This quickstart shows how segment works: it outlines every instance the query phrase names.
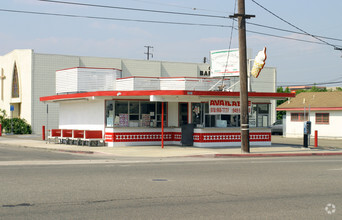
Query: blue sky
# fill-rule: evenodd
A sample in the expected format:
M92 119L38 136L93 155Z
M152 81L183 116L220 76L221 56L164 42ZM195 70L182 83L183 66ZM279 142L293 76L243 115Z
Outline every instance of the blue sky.
M5 54L15 49L33 49L39 53L45 53L141 59L146 59L146 51L145 44L153 46L154 60L189 62L202 62L203 57L209 57L209 50L225 49L229 47L231 28L223 27L189 26L92 19L49 16L18 13L12 13L0 11L1 26L0 39L1 43L0 54ZM332 46L301 42L252 33L247 33L247 46L253 50L253 56L266 45L268 56L266 66L276 67L278 85L296 85L314 83L337 82L342 81L342 52L335 50ZM260 4L287 21L311 34L342 39L342 0L321 1L317 0L304 1L292 0L283 1L265 0L255 0ZM36 0L3 0L0 8L4 9L67 14L132 19L149 20L227 25L232 25L232 20L228 19L164 14L102 8L87 7L43 2ZM228 16L234 13L234 0L139 0L65 0L65 1L157 10ZM299 31L275 17L258 6L250 0L246 0L246 13L256 15L250 22L295 31ZM317 42L315 38L298 34L271 30L247 24L247 30ZM234 29L232 39L231 48L238 48L238 33ZM342 41L323 39L331 44L342 47ZM326 86L342 86L342 82Z

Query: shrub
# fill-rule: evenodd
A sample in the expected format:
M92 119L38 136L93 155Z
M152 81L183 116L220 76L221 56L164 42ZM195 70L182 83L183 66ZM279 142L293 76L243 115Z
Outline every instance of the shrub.
M15 118L11 119L7 118L6 111L0 109L0 123L2 124L2 128L5 132L6 133L11 133L12 131L12 123L13 125L13 133L16 134L30 134L32 133L32 129L30 125L27 123L25 119L17 118Z

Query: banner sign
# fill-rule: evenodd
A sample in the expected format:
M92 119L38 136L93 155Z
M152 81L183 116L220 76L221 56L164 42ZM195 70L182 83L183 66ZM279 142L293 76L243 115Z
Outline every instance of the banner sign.
M239 49L232 49L228 50L218 50L210 51L211 68L211 72L210 76L212 77L223 76L239 76Z
M228 100L221 100L215 99L209 101L209 114L213 115L222 114L235 115L240 114L241 110L240 105L240 101ZM251 108L252 102L250 101L248 101L248 109L249 115L251 112Z

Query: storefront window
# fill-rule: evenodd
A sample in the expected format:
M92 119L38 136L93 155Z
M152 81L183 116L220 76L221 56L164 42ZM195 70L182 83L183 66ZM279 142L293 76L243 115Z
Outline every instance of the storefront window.
M151 102L129 101L118 101L110 100L106 102L106 127L161 127L161 106L162 106L160 102ZM168 104L164 103L164 125L167 126L167 105Z
M118 126L123 127L128 127L129 125L129 121L128 106L128 102L126 101L122 102L115 102L115 112L114 127Z
M161 127L161 122L162 104L163 103L159 102L157 104L157 127ZM164 102L164 126L167 126L167 103Z
M115 105L114 101L107 101L106 104L106 127L113 127L114 125L114 105Z
M240 125L240 115L233 115L223 114L213 115L209 114L209 104L207 103L203 103L204 108L204 112L205 118L204 116L205 123L204 121L205 127L239 127Z
M209 105L208 103L204 103L204 116L205 114L204 121L205 119L204 123L205 127L215 127L215 123L216 119L215 121L216 116L214 115L210 115L209 112Z
M139 121L139 102L130 102L129 107L129 120L132 121L132 120Z
M188 124L188 103L179 103L179 126L181 127L183 125Z
M253 104L252 107L252 114L251 114L249 119L250 127L265 127L269 126L269 117L270 119L269 112L269 105L271 104Z
M201 127L203 124L203 112L202 103L192 103L192 123L197 125L197 127Z

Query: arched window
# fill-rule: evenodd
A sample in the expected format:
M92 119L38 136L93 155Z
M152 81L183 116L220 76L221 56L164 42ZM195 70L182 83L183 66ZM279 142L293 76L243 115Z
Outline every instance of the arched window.
M12 98L19 98L19 79L18 75L17 66L15 62L14 65L12 85Z

